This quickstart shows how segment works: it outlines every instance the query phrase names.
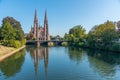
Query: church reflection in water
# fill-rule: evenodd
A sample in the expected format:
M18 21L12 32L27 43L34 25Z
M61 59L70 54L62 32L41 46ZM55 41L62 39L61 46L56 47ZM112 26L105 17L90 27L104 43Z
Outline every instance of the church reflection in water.
M37 79L39 70L38 69L40 68L38 68L40 61L44 60L44 61L45 74L47 75L48 71L48 66L49 52L49 48L47 47L41 47L37 48L31 47L29 51L30 51L30 54L34 61L35 73Z

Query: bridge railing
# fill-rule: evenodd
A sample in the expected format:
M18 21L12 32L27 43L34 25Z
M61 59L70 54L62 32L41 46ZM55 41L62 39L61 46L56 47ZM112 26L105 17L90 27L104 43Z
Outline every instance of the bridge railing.
M28 40L25 42L68 42L68 40Z

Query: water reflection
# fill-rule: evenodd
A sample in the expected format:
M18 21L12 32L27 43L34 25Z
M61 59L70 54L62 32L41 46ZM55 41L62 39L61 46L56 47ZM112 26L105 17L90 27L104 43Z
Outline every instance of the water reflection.
M38 80L38 68L39 70L38 66L40 61L43 60L44 60L45 73L47 77L48 70L48 66L49 54L49 48L47 47L38 47L40 48L33 46L27 46L27 51L29 51L31 56L34 61L34 65L36 78Z
M68 48L68 54L70 59L77 62L77 64L82 60L85 52L84 51L82 48L69 47Z
M103 61L112 65L115 65L120 64L120 53L114 53L116 52L112 53L114 52L108 52L97 50L89 50L91 49L87 50L86 49L88 56L91 56L98 59Z
M98 75L100 77L97 77L102 79L103 78L110 80L109 79L111 80L112 78L113 80L116 79L114 80L118 79L114 77L119 75L116 75L117 71L120 71L120 53L107 52L98 50L85 49L72 47L69 47L68 50L68 54L70 59L78 63L80 63L79 65L84 65L85 67L88 66L91 70L91 74L93 70L94 75ZM81 64L86 62L85 61L85 59L87 64L88 62L88 65Z
M116 66L119 66L120 64L120 54L118 53L109 52L94 50L89 50L91 49L87 50L86 50L88 55L88 59L90 64L90 67L93 68L94 71L99 73L100 75L109 78L107 79L114 77L116 72Z
M2 72L2 74L0 74L0 75L4 75L6 79L7 78L10 77L14 75L19 72L20 72L22 66L24 62L25 58L24 55L25 57L25 49L22 50L18 52L14 55L11 57L7 59L2 62L0 62L0 72Z
M120 53L113 53L101 51L89 50L80 48L70 47L50 47L52 48L44 47L40 47L38 48L34 46L27 46L26 49L23 50L11 57L0 63L0 80L4 80L6 78L10 80L41 80L39 79L44 80L120 80L119 73L120 75ZM20 74L15 74L18 73ZM25 54L26 52L26 56ZM76 64L77 62L77 66Z

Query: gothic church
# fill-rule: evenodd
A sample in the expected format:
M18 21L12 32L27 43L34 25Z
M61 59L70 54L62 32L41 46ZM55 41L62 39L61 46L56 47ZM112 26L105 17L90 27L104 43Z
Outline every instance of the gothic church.
M32 33L34 37L34 39L38 40L42 40L47 41L45 40L50 40L50 38L48 28L48 23L47 12L45 11L44 24L44 26L43 27L38 24L38 22L37 11L35 9L34 22L33 28L32 26L31 29L30 33Z

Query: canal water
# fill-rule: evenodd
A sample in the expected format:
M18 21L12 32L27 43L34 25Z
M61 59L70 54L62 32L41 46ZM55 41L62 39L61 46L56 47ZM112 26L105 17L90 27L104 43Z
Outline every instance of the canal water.
M7 59L2 62L0 62L0 80L120 80L120 53L115 53L99 51L92 50L79 48L67 47L43 47L37 48L34 46L27 46L26 48L20 51L16 54Z

